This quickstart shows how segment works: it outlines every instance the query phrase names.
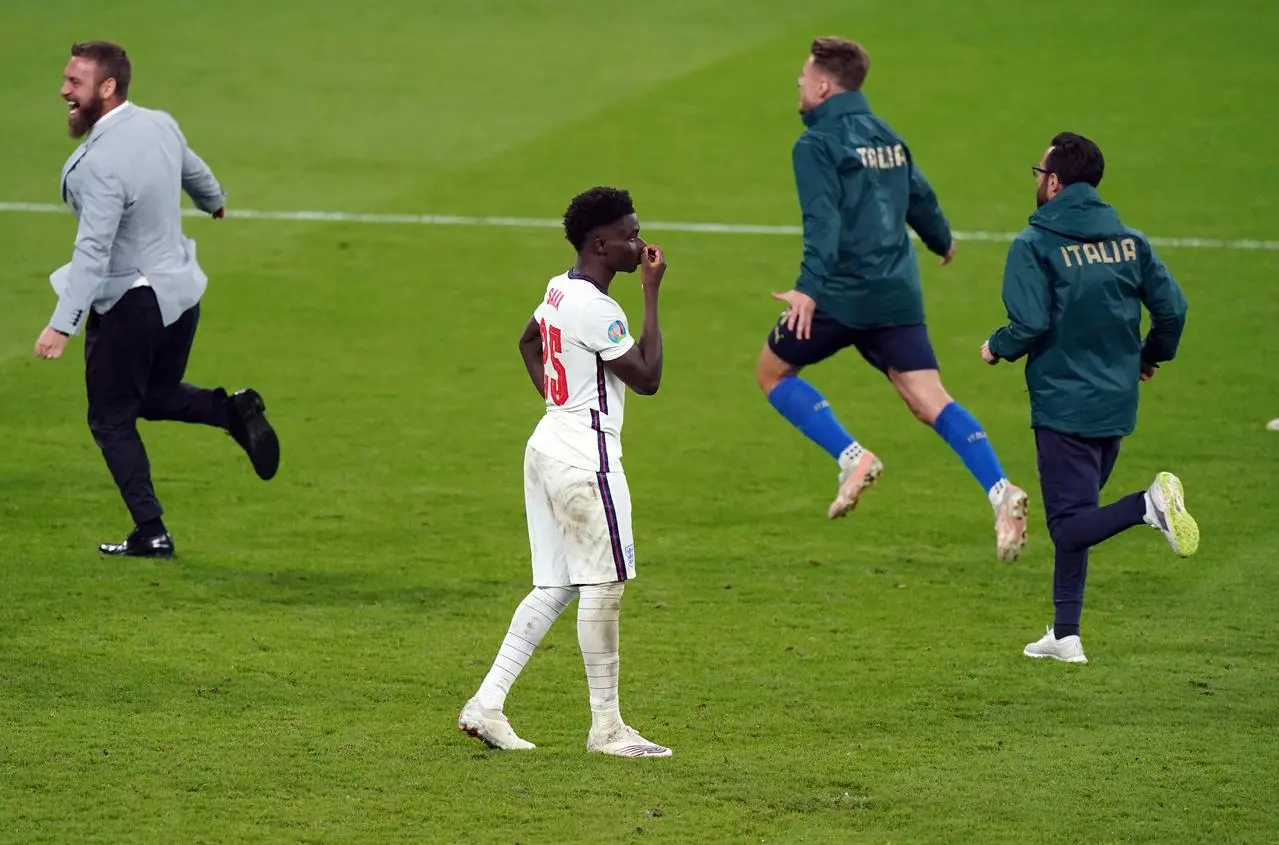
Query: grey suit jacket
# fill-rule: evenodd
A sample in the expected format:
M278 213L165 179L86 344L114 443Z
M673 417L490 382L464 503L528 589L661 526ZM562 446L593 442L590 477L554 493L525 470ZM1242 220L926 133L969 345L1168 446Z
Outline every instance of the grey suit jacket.
M199 209L211 213L224 206L225 194L207 165L190 149L176 121L168 113L127 104L97 123L63 167L61 196L79 220L72 260L51 278L59 298L49 326L70 335L79 331L90 308L104 315L143 276L154 290L166 327L199 301L209 281L197 262L194 241L184 236L181 224L181 195L184 190Z

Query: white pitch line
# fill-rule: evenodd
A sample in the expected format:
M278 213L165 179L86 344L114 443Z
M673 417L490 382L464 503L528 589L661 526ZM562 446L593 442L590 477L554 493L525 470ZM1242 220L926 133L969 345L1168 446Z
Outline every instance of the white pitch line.
M445 226L536 228L559 228L563 222L555 219L508 217L359 213L320 211L273 211L234 209L227 212L228 218L301 222L336 222L340 223ZM803 234L801 227L745 224L646 221L642 223L646 230L672 232L741 235L796 236ZM1224 250L1279 251L1279 241L1265 240L1229 240L1194 237L1176 238L1150 237L1150 244L1163 248L1191 248ZM69 211L62 205L39 203L0 202L0 212L23 213L63 213ZM980 231L954 231L955 240L1006 243L1012 241L1017 233ZM195 209L183 209L183 215L190 217L208 216Z

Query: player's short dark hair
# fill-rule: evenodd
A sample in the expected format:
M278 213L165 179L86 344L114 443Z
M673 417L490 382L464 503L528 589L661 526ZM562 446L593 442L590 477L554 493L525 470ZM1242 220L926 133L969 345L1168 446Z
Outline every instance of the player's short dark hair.
M574 197L564 215L563 222L566 239L579 253L583 249L590 234L593 230L615 223L622 218L635 212L632 200L627 191L611 187L597 186L583 192Z
M106 41L89 41L72 44L70 56L88 59L96 63L99 75L97 85L109 78L115 78L117 95L121 101L127 99L131 76L131 64L125 50L117 44Z
M1104 158L1097 144L1085 137L1071 132L1062 132L1053 137L1051 144L1052 149L1047 156L1044 167L1049 173L1056 174L1063 186L1081 182L1085 182L1095 188L1099 185L1104 173Z
M841 37L827 36L817 38L813 41L810 50L813 57L815 66L834 78L841 87L848 91L860 91L869 70L871 60L864 48L856 42Z

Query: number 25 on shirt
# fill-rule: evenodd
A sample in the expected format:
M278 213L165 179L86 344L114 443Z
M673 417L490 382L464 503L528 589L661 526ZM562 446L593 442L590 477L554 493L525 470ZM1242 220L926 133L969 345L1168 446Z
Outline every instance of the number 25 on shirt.
M567 402L569 394L565 368L557 356L563 351L561 330L542 319L539 324L543 350L544 376L544 396L558 406L563 405ZM553 369L554 376L550 375Z

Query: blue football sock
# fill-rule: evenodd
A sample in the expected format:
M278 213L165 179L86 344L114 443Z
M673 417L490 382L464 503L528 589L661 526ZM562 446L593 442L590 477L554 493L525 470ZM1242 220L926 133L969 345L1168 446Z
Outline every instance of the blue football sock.
M794 426L838 460L845 450L855 443L854 439L837 421L827 401L817 390L797 376L788 376L780 381L768 396L769 402Z
M988 492L1005 477L1002 467L980 424L969 412L956 402L950 402L935 419L934 429L960 457L969 471L982 486L984 491Z

